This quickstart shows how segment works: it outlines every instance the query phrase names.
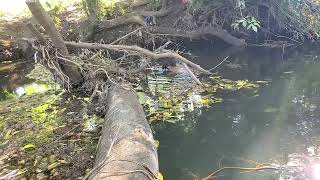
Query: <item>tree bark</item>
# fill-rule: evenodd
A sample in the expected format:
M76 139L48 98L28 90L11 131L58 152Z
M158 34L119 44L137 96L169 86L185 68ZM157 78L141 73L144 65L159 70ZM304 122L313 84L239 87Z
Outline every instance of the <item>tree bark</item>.
M217 28L207 27L200 28L196 30L192 31L188 31L182 30L175 28L167 27L155 26L150 30L154 33L163 34L171 36L176 36L193 39L201 39L201 37L207 35L211 35L215 36L230 45L238 47L242 47L247 45L245 41L246 40L236 38L226 31L227 30Z
M97 179L106 180L146 180L155 179L159 172L158 160L156 147L150 127L141 105L139 104L138 99L134 92L125 90L114 84L109 90L107 99L108 109L103 127L102 134L97 152L94 170L89 178L93 180Z
M37 39L38 41L39 39L40 43L44 44L46 41L45 37L40 33L34 25L30 22L28 22L27 25L28 28L31 32Z
M43 26L47 33L50 37L54 45L59 51L63 56L69 56L69 53L61 35L56 28L54 23L53 21L46 12L39 1L40 0L26 0L26 3L29 9L37 21ZM75 67L73 63L67 62L59 62L61 68L68 77L71 84L80 84L81 81L82 83L82 77L77 67Z

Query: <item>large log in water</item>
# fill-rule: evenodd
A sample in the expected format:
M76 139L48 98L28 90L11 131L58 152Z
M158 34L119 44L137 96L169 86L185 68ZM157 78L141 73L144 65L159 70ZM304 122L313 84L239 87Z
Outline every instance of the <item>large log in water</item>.
M91 175L89 179L118 180L146 180L155 179L159 171L158 163L157 150L150 127L147 121L142 107L139 103L136 94L132 91L128 91L118 86L114 86L109 90L108 97L108 110L106 115L101 137L96 157L95 170Z

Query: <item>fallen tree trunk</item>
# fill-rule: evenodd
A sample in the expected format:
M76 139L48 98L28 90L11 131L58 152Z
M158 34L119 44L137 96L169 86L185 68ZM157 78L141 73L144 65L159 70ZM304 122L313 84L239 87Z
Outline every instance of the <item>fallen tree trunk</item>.
M96 157L95 166L89 179L118 180L144 180L157 179L159 171L157 152L156 146L153 137L152 132L148 123L141 105L139 104L138 99L134 92L125 90L118 86L113 85L108 93L108 110L106 115L101 137Z

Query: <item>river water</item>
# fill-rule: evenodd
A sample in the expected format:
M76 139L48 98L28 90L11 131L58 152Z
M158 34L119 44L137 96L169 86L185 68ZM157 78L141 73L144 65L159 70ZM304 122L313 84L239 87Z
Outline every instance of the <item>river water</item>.
M174 123L166 122L153 123L153 129L155 133L155 138L161 143L158 150L161 172L166 180L195 180L194 176L205 177L220 167L228 166L245 167L255 167L260 163L289 164L291 155L299 155L314 158L319 154L318 149L320 141L320 59L315 52L304 50L300 48L280 48L268 49L259 47L242 49L237 49L225 47L212 47L200 44L193 44L189 48L197 63L208 70L217 65L224 57L229 56L227 60L215 70L225 78L234 80L247 79L253 82L260 82L259 96L248 96L235 91L222 94L223 102L215 104L211 107L203 109L201 114L187 113L185 119ZM273 170L242 172L238 170L227 170L218 173L215 179L228 180L248 180L259 179L264 180L281 179L279 173ZM20 73L13 69L7 74L1 74L0 99L6 99L6 92L12 92L18 89L23 83L19 75L23 77L25 73ZM293 179L307 179L297 176ZM1 67L11 68L6 65Z
M272 163L290 165L290 158L294 155L313 158L317 157L320 140L320 64L319 59L315 52L294 48L286 49L280 48L276 49L254 48L241 49L225 48L214 48L197 44L190 48L191 53L197 57L197 63L208 69L215 66L226 56L230 56L228 60L216 70L225 77L236 80L241 79L264 82L265 84L260 85L259 96L251 97L235 92L223 94L223 103L216 104L208 109L203 109L202 114L198 116L191 115L184 121L194 121L193 127L186 128L184 122L171 123L163 122L153 125L155 132L155 138L160 141L159 152L160 168L166 180L193 180L195 176L202 178L221 167L229 166L244 167L257 167L258 163ZM214 179L229 180L250 180L259 179L263 180L280 179L286 179L275 170L269 170L253 172L234 170L226 170L219 173ZM297 179L309 179L294 174ZM314 173L320 173L316 168ZM287 179L293 178L288 175Z

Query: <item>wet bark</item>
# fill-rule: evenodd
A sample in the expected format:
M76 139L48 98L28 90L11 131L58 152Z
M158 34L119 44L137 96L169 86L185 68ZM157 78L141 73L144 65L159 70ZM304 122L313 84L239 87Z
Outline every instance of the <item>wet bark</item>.
M92 173L89 179L118 180L147 180L154 179L159 172L157 150L153 138L152 132L143 110L138 101L138 99L134 92L125 90L118 86L115 85L111 87L108 93L108 101L107 99L108 108L97 153L96 158L94 171Z

